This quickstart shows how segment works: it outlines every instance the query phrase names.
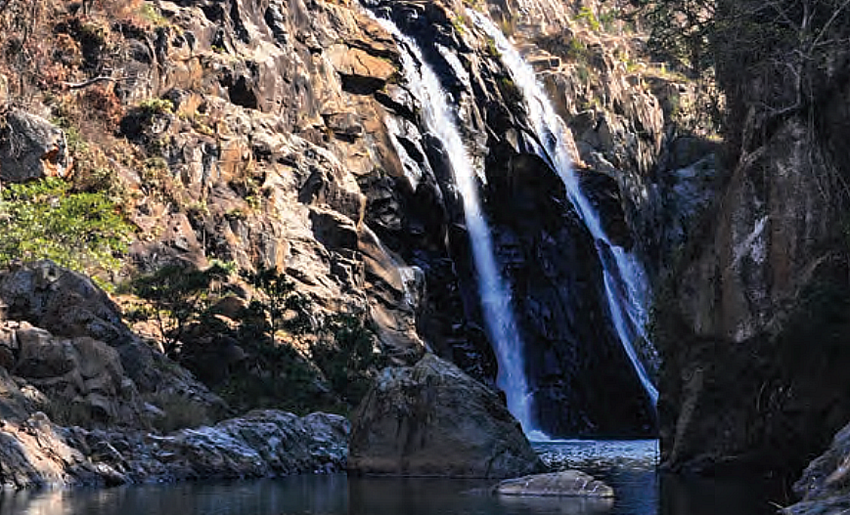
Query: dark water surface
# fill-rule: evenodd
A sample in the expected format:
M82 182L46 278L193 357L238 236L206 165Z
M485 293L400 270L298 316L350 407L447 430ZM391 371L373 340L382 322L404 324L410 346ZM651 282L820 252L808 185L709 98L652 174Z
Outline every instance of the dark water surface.
M249 515L623 515L766 515L776 513L771 502L786 503L758 481L739 481L686 480L657 474L654 469L657 452L656 442L573 442L535 444L545 459L563 466L573 466L593 472L613 486L617 496L613 501L596 501L579 499L515 498L497 498L484 493L491 484L477 481L416 478L348 478L344 475L296 476L281 479L227 483L148 485L107 489L57 490L40 492L0 494L0 515Z

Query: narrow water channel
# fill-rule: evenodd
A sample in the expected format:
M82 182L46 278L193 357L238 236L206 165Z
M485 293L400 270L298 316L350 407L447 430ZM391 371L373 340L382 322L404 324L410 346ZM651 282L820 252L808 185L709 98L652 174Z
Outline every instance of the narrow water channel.
M218 483L193 483L133 486L108 489L84 489L0 494L0 515L382 515L767 515L775 513L775 505L789 502L768 485L755 480L722 481L705 479L684 479L658 474L655 470L657 443L653 441L623 442L591 441L568 441L536 445L545 460L560 466L575 466L595 473L613 485L617 496L611 503L578 499L535 499L497 498L486 493L489 482L432 478L349 478L344 475L295 476L271 480Z

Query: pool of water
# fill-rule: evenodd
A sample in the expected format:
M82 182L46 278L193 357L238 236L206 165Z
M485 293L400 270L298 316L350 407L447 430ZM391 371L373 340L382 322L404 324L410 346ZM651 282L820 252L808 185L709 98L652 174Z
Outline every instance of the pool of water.
M295 476L271 480L219 483L193 483L131 486L108 489L84 489L0 494L0 515L272 515L642 515L767 515L776 513L772 502L787 503L759 481L687 480L656 474L657 445L654 441L626 442L570 441L534 445L549 463L585 469L606 480L617 491L614 501L597 501L580 499L500 498L488 495L489 482L427 478L349 478L344 475Z

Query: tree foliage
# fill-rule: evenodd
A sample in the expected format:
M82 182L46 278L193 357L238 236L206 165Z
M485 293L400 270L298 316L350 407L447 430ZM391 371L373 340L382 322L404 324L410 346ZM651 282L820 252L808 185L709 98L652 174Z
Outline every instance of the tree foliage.
M816 120L819 99L827 97L828 89L844 80L850 69L846 63L850 41L850 0L631 0L637 7L636 13L646 24L650 34L648 45L659 57L673 60L692 72L698 78L711 70L726 95L728 111L732 117L727 119L727 135L734 149L739 149L746 116L750 116L749 124L769 131L775 122L790 115Z
M657 57L698 74L703 70L712 65L712 55L708 48L714 26L716 0L674 0L670 1L648 0L632 0L632 4L637 8L633 16L637 16L649 29L648 47Z
M181 265L166 265L151 273L134 278L133 285L134 291L138 296L151 302L151 312L145 314L155 321L164 340L163 344L166 354L177 360L180 341L190 324L201 319L208 311L211 285L215 281L225 279L232 271L227 267L217 262L205 270L192 269Z
M759 62L780 55L795 61L812 61L817 55L830 47L845 42L850 16L848 0L671 0L667 1L649 0L632 0L638 15L649 26L649 47L663 57L673 58L696 72L715 66Z
M284 329L295 335L307 333L314 325L311 315L312 310L312 304L309 298L297 292L294 283L285 275L273 268L260 267L257 271L244 270L239 273L247 282L265 294L266 300L255 300L252 308L267 315L270 325L270 330L273 341L277 331Z
M115 272L120 266L119 255L126 251L132 231L114 203L104 193L92 192L73 192L69 184L59 178L48 178L36 182L6 185L0 194L0 265L5 265L14 260L27 261L50 259L60 265L97 276L98 272Z
M216 302L223 284L232 277L232 267L218 263L202 271L178 265L168 265L133 280L134 293L150 302L150 310L135 313L136 318L154 321L159 327L166 354L192 369L201 378L205 372L194 367L203 366L203 362L193 361L193 356L203 355L203 347L215 341L229 341L238 346L244 354L238 361L227 366L226 374L208 384L232 405L241 409L280 407L302 413L318 409L348 412L366 393L375 372L386 363L377 348L374 332L363 313L322 314L308 296L298 291L295 282L284 273L268 268L240 271L239 275L260 293L254 301L231 314L226 323L217 314Z
M343 400L352 405L357 405L366 393L371 383L371 371L386 365L383 355L375 351L375 332L361 318L353 314L344 313L333 316L326 320L323 328L326 338L320 341L313 350L314 360L324 373L332 388Z

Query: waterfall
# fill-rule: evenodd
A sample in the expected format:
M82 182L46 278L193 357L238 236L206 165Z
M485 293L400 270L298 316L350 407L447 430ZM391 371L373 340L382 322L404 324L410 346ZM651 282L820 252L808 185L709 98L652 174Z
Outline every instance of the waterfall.
M634 344L640 336L649 344L644 328L647 317L645 309L648 298L648 286L643 269L634 257L621 247L612 245L603 231L598 214L582 191L568 152L564 134L567 129L562 119L557 115L547 94L537 79L533 69L492 22L481 14L468 9L467 13L474 21L494 42L503 63L508 69L526 101L529 117L540 143L537 149L538 154L553 165L563 181L571 202L596 242L596 246L604 272L604 285L610 313L620 341L653 405L657 403L658 393L636 351Z
M479 174L466 149L455 120L455 114L447 102L447 93L443 90L437 75L424 59L419 48L412 39L402 34L390 20L378 19L382 26L397 38L402 49L403 68L408 87L421 106L421 118L427 129L440 140L451 163L456 183L462 198L465 220L471 243L478 279L479 292L487 333L496 354L499 367L497 384L505 393L509 410L527 433L533 429L530 412L528 387L524 369L523 348L511 306L511 299L508 287L503 279L496 263L490 231L479 202L476 178L484 179L483 173Z

